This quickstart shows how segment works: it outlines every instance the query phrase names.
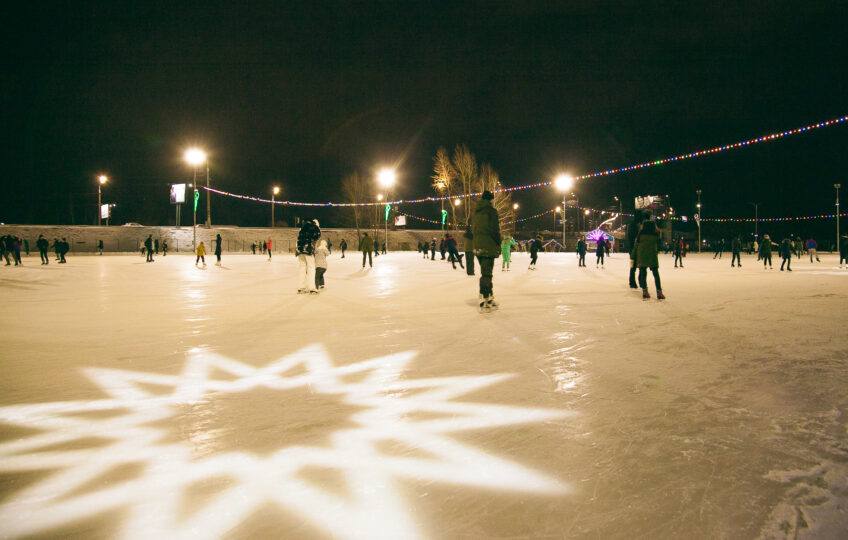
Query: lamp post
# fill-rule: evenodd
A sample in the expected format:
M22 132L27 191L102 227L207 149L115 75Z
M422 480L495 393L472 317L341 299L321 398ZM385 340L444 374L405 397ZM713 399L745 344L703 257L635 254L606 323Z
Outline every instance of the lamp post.
M702 220L701 209L702 205L701 204L700 199L702 191L699 188L696 192L697 196L697 201L696 206L698 213L697 223L698 229L698 253L701 253L702 244L701 239L701 218Z
M440 179L436 184L436 188L439 194L440 200L440 217L444 215L444 191L446 188L446 181ZM443 232L445 227L443 222L442 227Z
M277 186L272 187L271 208L271 228L275 228L275 196L280 193L280 188Z
M758 207L760 203L748 203L751 205L755 207L755 240L758 241Z
M102 225L102 216L101 212L102 204L102 186L108 182L108 176L102 174L97 177L98 183L98 201L97 208L98 226Z
M377 177L378 184L386 190L387 205L390 199L391 189L394 185L396 180L396 170L389 168L383 168L378 172ZM385 241L387 252L388 250L388 212L385 212Z
M197 187L197 167L207 162L207 157L205 152L198 148L188 148L184 153L184 161L193 168L193 195L192 199L193 211L193 247L196 248L196 227L197 223L196 214L196 201L198 196ZM207 189L209 181L208 166L207 166ZM209 219L208 210L209 206L207 205L207 223ZM207 191L207 202L208 204L208 189Z
M587 229L586 217L590 215L590 210L588 209L584 209L583 216L583 226L584 230Z
M619 204L619 224L620 222L619 228L623 227L623 204L619 196L614 196L614 201L618 202Z
M840 206L839 191L841 187L841 184L835 182L834 187L836 191L836 200L835 204L836 208L836 240L837 254L840 255L840 266L841 264L840 241Z
M574 185L574 180L572 176L565 173L560 173L554 180L554 185L556 189L562 193L563 222L562 231L562 246L564 252L566 243L565 239L566 235L566 228L564 216L564 210L566 206L566 193L572 189Z
M557 214L562 212L562 208L561 206L557 206L554 210L553 215L553 229L556 229L556 224Z
M456 198L453 203L455 208L457 208L461 206L462 202L460 198ZM458 229L458 223L456 219L456 214L455 212L453 213L455 224L454 222L454 226Z

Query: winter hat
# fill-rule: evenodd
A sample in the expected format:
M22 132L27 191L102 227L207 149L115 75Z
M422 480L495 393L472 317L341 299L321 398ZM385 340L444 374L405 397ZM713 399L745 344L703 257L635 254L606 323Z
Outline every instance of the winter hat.
M487 190L485 191L484 191L482 195L482 199L487 200L493 200L494 196L492 192Z
M318 219L314 219L313 222L316 226L320 227L320 223L319 223Z

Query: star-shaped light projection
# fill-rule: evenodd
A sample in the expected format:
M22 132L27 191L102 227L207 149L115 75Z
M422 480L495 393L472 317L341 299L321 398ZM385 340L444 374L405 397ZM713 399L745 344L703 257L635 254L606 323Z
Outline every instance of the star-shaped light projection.
M110 397L104 399L17 405L0 408L0 421L38 433L0 444L0 474L43 473L0 505L3 536L20 536L55 530L108 511L121 511L119 534L125 537L217 537L226 534L270 502L325 533L338 537L365 538L414 538L425 534L398 490L399 481L438 482L469 487L556 495L567 492L568 486L506 459L499 458L451 438L451 433L562 419L571 414L565 411L452 401L459 396L509 379L509 374L409 379L400 377L415 353L405 352L345 365L335 365L322 346L311 346L259 368L203 350L192 350L180 375L93 368L84 373ZM242 450L198 455L197 448L204 441L168 438L168 424L187 407L201 406L225 395L271 389L281 391L299 389L334 397L353 411L346 426L327 434L325 444L293 446L281 440L278 448L263 455ZM344 494L303 477L304 470L322 470L339 475ZM224 479L219 490L198 502L190 500L197 487L213 479ZM397 445L413 451L388 453L385 446ZM286 393L280 393L280 406L285 406ZM196 507L186 514L186 504Z

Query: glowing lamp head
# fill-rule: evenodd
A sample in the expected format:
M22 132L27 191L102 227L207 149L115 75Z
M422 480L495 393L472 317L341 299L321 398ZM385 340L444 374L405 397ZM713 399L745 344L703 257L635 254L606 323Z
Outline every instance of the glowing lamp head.
M556 176L554 180L554 184L557 190L561 192L565 192L571 190L574 184L574 180L572 176L568 174L563 173Z
M454 201L454 205L458 207L459 206L463 203L462 202L460 199L455 199Z
M108 181L108 177L105 175L99 175L97 178L98 182L102 185L106 184Z
M514 203L512 207L514 209L512 210L517 210L519 208L519 204L518 203Z
M376 198L377 198L377 201L382 201L384 197L383 194L378 194Z
M560 213L562 210L561 206L557 206L555 209L556 214L557 213Z
M279 195L280 191L280 187L276 186L274 186L272 190L273 195Z
M198 148L190 148L185 151L184 156L185 162L192 166L197 166L201 165L206 162L207 158L206 153L202 150Z
M589 209L585 209L587 210L584 210L584 215L588 215L587 216L590 214L590 210Z
M389 188L393 186L396 180L396 173L394 169L384 168L379 171L377 175L377 179L380 186L387 188Z

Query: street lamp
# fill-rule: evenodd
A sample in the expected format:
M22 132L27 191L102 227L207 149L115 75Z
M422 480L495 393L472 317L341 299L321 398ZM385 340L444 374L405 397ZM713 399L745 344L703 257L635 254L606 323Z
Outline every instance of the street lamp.
M835 182L834 187L836 191L836 204L835 202L836 210L836 240L837 254L840 255L840 266L842 261L840 249L840 206L839 191L841 187L841 184Z
M205 152L198 148L195 147L187 149L184 153L184 161L193 168L193 198L192 202L193 212L193 246L196 250L196 227L197 223L196 216L196 201L198 196L197 191L197 167L207 162L207 156ZM208 179L209 177L207 164L207 188L209 187ZM208 212L208 205L207 208L207 220L209 219ZM207 190L207 204L209 195Z
M564 173L559 173L554 180L554 185L556 189L562 193L562 203L563 213L566 206L566 193L572 189L574 185L574 180L571 175ZM565 250L566 240L565 241L566 233L566 226L564 216L564 212L562 221L563 225L562 230L562 243L563 251Z
M271 228L275 228L275 196L279 194L281 190L279 186L273 186L272 190L271 207Z
M702 191L699 188L696 192L698 200L696 204L697 212L697 220L696 218L698 229L698 251L700 254L702 248L701 231L701 225L702 215L701 210L702 206L700 200Z
M108 182L108 175L102 174L97 177L98 183L98 202L97 207L98 225L102 225L102 215L101 211L102 205L102 186Z
M386 189L387 193L386 197L388 202L390 197L391 189L394 185L396 181L396 171L391 168L384 168L379 170L377 176L377 181L380 186ZM385 214L385 241L386 247L388 250L388 211ZM378 196L378 201L382 201L382 195Z
M749 204L754 206L755 208L755 241L758 241L758 207L760 203L749 203Z
M196 186L197 168L201 165L206 164L206 226L211 228L211 207L210 177L208 155L203 149L193 147L186 150L184 154L184 159L188 164L194 168L194 182Z
M590 212L590 210L588 209L584 209L583 216L583 228L586 229L587 227L586 221L586 217L589 216Z

